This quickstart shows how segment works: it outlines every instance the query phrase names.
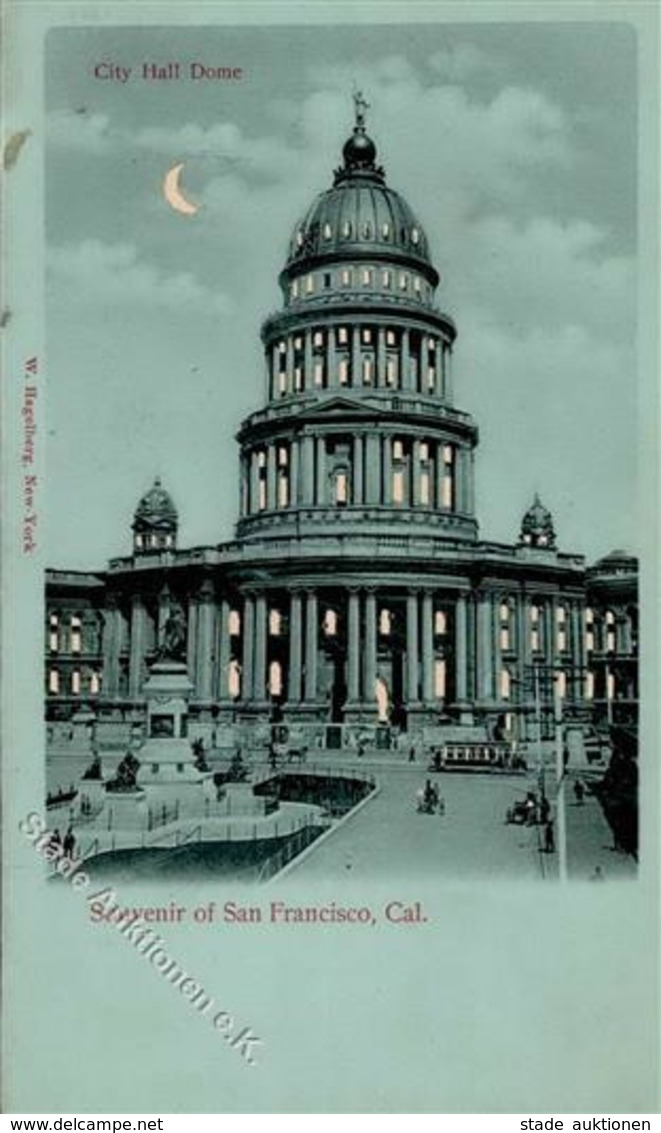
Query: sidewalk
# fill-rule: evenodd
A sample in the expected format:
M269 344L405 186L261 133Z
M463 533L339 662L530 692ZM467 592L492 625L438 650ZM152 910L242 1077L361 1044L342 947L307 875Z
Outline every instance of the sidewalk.
M631 855L613 850L613 835L598 800L593 795L586 795L582 806L575 803L571 778L566 785L567 864L569 880L597 880L601 876L604 880L633 879L637 873L637 863Z

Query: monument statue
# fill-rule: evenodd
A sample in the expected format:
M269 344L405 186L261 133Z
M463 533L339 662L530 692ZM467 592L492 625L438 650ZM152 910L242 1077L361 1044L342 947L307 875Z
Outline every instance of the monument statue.
M164 624L161 632L157 656L157 660L185 660L186 652L186 618L182 606L178 603L174 603L170 608L167 619Z

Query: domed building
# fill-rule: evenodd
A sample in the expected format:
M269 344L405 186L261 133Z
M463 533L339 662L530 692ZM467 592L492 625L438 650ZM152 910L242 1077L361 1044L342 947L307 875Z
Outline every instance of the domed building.
M519 542L512 546L480 540L474 490L478 425L456 405L452 357L457 328L436 301L440 280L424 229L407 202L389 185L365 123L366 104L356 98L356 121L330 186L317 197L293 229L279 279L282 307L262 325L266 390L264 404L244 420L239 429L240 512L234 542L187 551L176 547L177 511L158 480L139 503L133 523L133 555L110 561L107 570L84 577L95 582L88 600L103 620L100 690L74 693L52 674L62 668L62 648L47 652L50 715L65 715L83 696L97 709L100 727L117 736L142 716L144 680L173 603L187 613L188 671L196 687L190 711L201 731L232 721L283 720L341 734L341 726L386 727L414 734L440 729L447 735L530 737L538 710L550 728L554 687L564 700L566 713L585 720L595 688L590 676L587 575L583 556L557 550L554 520L537 495L522 520ZM49 572L50 615L60 615L66 582Z

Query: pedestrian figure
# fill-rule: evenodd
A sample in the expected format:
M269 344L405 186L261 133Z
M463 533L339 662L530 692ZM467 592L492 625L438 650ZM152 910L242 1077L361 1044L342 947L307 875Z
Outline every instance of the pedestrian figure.
M65 835L63 843L63 848L65 856L69 858L73 857L76 841L71 825L69 826Z
M62 841L60 833L58 828L55 828L49 840L49 848L55 851L62 848Z
M540 821L545 825L549 821L550 815L550 803L546 796L542 796L540 804Z
M593 873L591 876L590 880L595 881L604 881L604 876L601 865L596 865Z
M546 853L554 853L555 851L554 828L553 821L549 818L544 829L544 848Z
M414 762L415 760L415 745L411 744L408 758L409 762Z

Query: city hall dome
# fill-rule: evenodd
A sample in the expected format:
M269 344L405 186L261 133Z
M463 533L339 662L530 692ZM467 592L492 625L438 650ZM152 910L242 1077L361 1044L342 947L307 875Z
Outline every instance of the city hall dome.
M377 162L377 147L365 131L364 116L365 103L356 95L356 124L342 151L343 163L334 173L334 186L318 195L296 226L290 240L286 265L283 275L286 279L308 270L316 264L328 263L339 258L387 260L416 266L435 288L440 279L430 260L427 237L417 217L401 195L386 185L384 169Z
M162 487L160 478L156 477L152 486L141 498L135 511L132 526L134 534L134 550L141 551L175 547L178 522L178 515L170 494Z

